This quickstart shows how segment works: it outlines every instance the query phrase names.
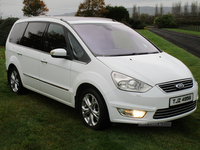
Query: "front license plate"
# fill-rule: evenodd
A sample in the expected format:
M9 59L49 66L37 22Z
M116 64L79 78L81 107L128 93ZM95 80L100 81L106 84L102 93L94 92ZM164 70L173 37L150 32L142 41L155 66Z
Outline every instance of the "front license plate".
M193 101L193 94L190 94L182 96L171 98L170 99L170 106L173 106L185 103L191 101Z

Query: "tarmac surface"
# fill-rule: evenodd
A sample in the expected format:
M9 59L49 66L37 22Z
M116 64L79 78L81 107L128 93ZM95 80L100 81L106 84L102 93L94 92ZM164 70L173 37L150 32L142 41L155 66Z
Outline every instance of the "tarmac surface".
M176 32L162 29L158 29L153 27L148 27L148 30L162 37L168 41L180 47L194 55L200 58L200 36L191 35L187 34L181 33Z

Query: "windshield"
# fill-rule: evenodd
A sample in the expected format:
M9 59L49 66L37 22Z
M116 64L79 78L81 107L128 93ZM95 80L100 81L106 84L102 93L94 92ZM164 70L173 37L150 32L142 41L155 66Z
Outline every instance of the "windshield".
M112 56L131 55L148 54L153 53L157 53L160 51L147 40L139 34L130 28L122 24L104 24L94 23L92 24L76 24L72 25L73 27L87 45L94 54L98 56Z

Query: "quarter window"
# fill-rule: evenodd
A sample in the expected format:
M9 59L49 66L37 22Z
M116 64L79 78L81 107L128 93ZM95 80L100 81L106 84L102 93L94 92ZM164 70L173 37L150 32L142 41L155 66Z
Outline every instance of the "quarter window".
M73 55L76 60L88 63L90 60L89 56L86 54L82 47L71 33L69 31L68 36L70 44L70 45L72 52Z
M43 50L44 45L43 42L43 35L46 27L46 23L38 23L40 22L36 23L36 22L34 23L29 23L29 24L23 37L22 40L21 44L25 46L40 50Z
M25 29L27 25L27 23L19 23L15 25L12 32L11 31L11 35L9 41L10 42L18 44L20 44L20 42L24 32L25 32Z

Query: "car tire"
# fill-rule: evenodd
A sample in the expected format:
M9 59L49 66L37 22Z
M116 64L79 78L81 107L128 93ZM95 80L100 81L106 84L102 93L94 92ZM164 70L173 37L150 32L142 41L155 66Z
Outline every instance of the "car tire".
M9 74L9 84L12 91L13 92L18 94L22 94L24 90L24 88L21 81L20 75L18 71L15 67L14 67L10 69Z
M99 130L107 128L110 124L110 122L107 107L101 95L96 90L92 89L85 89L87 90L83 91L80 97L79 106L79 112L82 120L85 125L90 128L95 130Z

